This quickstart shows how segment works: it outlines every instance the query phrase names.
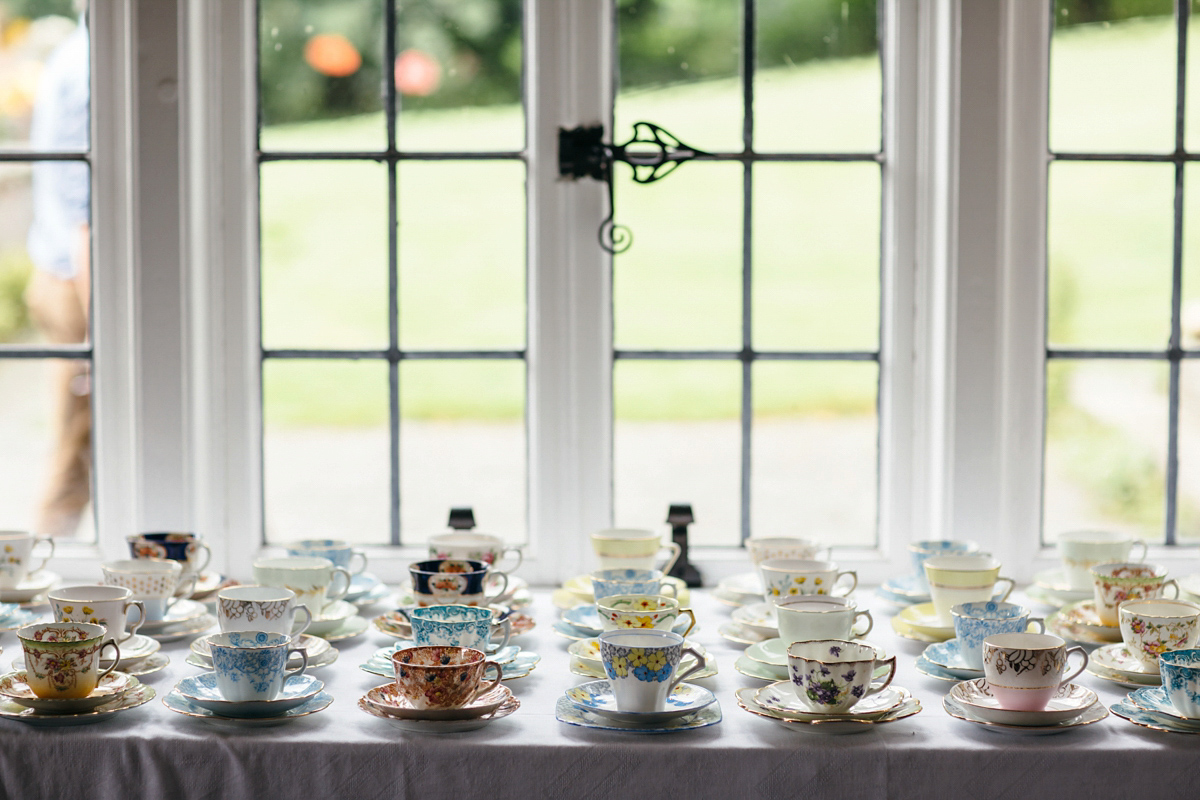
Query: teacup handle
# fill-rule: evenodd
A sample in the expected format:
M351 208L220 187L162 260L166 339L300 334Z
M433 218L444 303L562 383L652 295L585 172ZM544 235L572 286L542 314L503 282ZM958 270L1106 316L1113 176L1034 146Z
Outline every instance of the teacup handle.
M511 620L506 616L501 622L501 628L503 632L502 640L497 649L502 649L507 646L510 640L512 632L511 629Z
M858 579L855 571L844 571L838 573L835 578L835 582L834 587L831 587L830 594L833 595L833 588L837 588L838 582L843 576L851 576L851 582L849 588L841 596L845 597L854 592L858 584Z
M1148 547L1146 542L1139 538L1135 538L1131 544L1131 552L1134 547L1141 546L1141 554L1135 559L1131 554L1128 560L1131 562L1143 563L1147 557L1148 551Z
M687 678L705 668L706 664L705 656L692 648L683 648L681 652L681 662L684 655L691 655L696 659L697 663L685 672L678 674L671 683L668 689L668 695L673 688Z
M1059 684L1060 687L1069 683L1081 674L1087 666L1089 661L1088 653L1080 646L1070 647L1066 652L1066 657L1068 661L1072 653L1078 652L1082 657L1082 662L1076 670L1065 677Z
M676 563L681 554L681 549L680 545L673 541L668 541L662 545L670 550L671 554L660 569L666 576L670 571Z
M502 571L489 571L485 582L494 576L502 577L502 584L500 589L489 598L485 597L488 604L495 602L500 597L504 595L507 590L509 579L507 574Z
M516 563L510 567L506 566L504 571L508 573L513 572L519 568L523 562L523 548L519 546L509 546L504 549L500 557L503 558L510 554L515 554L516 559Z
M115 639L109 639L103 642L97 654L98 656L102 655L105 648L111 646L116 652L109 667L98 675L97 682L101 680L116 669L119 664L121 658L119 647Z
M1037 633L1041 634L1045 634L1045 621L1041 618L1029 618L1027 625L1027 631L1028 627L1036 623L1038 627Z
M696 619L693 610L689 608L681 608L679 611L679 616L687 615L691 621L688 627L681 635L686 639L686 638L696 626ZM672 630L674 627L672 624Z
M1169 586L1174 590L1174 594L1167 599L1179 599L1179 588L1175 579L1169 579L1163 583L1160 591L1164 592L1163 596L1165 597L1165 589Z
M357 569L349 568L347 569L352 576L362 574L366 569L368 562L368 557L362 550L354 549L351 555L350 560L351 564L355 558L360 559L361 562Z
M665 596L672 597L670 598L678 599L676 584L662 581L659 587L659 594ZM667 589L671 589L668 595Z
M302 662L300 666L292 670L285 670L284 681L286 682L287 678L304 674L307 667L307 653L305 648L292 648L287 651L286 658L290 661L290 656L295 653L300 655Z
M335 567L329 588L327 588L326 597L327 604L341 600L349 592L351 581L351 574L347 569L340 567ZM342 586L338 589L333 588L339 575L342 579Z
M1003 576L1001 576L996 579L993 589L992 600L996 602L1001 602L1006 601L1015 586L1015 582L1013 579ZM1002 582L1007 583L1007 587L1004 591L1003 594L997 597L995 587Z
M54 539L46 537L42 537L35 540L30 550L32 553L32 548L37 546L38 543L44 542L50 544L50 551L42 560L41 564L35 569L30 570L31 573L36 572L44 568L48 562L53 556L56 548L56 543Z
M136 622L132 626L126 624L127 632L122 641L131 638L146 620L146 613L143 601L137 600L131 600L126 602L123 609L124 618L127 622L130 608L136 607L139 612L139 616Z
M193 573L181 582L172 596L168 598L164 608L168 610L181 600L190 598L195 591L195 587L199 577L199 573ZM189 587L184 591L179 590L184 586Z
M407 609L403 607L398 607L395 611L404 618L404 619L411 627L412 620Z
M864 609L856 612L851 628L851 637L864 637L870 633L873 628L873 617L868 609ZM861 616L867 618L867 626L865 630L858 632L854 630L854 625Z
M300 604L295 607L296 614L303 612L305 616L303 623L297 630L296 625L296 620L294 615L292 629L290 636L294 639L299 638L308 628L311 624L312 618L312 612L307 606Z
M485 674L490 667L495 668L496 672L496 676L495 680L485 686L480 686L472 697L472 700L487 694L497 687L501 682L503 676L501 665L494 661L487 660L484 664L483 669L481 674Z
M875 661L872 667L872 672L881 664L890 663L890 669L887 678L882 684L877 687L871 687L864 693L864 697L881 692L889 686L895 676L897 666L896 661L896 656L892 655L885 659Z
M203 542L195 540L188 544L186 551L189 562L194 554L197 550L203 550L204 555L202 562L195 567L194 572L197 575L202 574L209 564L211 560L212 554L210 547Z

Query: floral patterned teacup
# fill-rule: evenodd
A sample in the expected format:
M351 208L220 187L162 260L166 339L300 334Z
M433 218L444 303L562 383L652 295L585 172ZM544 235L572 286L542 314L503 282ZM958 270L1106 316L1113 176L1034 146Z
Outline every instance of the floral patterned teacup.
M235 586L219 590L217 597L217 617L222 632L251 630L285 634L297 638L311 625L312 615L308 607L298 603L296 594L289 589L263 586ZM297 627L296 620L297 613L303 614L301 622Z
M519 547L507 545L503 539L497 536L469 531L456 531L432 536L429 540L429 558L434 559L450 559L482 561L495 569L506 553L513 553L516 560L514 564L504 566L504 572L511 572L519 568L523 560L523 550Z
M828 560L832 548L816 541L802 538L788 537L772 537L768 538L751 538L746 540L745 545L753 565L757 568L763 561L775 559L790 559L809 560L818 559L823 554L824 559Z
M670 631L634 629L602 632L599 638L601 659L619 710L623 712L660 712L665 709L667 697L675 686L694 673L704 668L705 657L691 648L684 647L684 637ZM685 654L693 656L697 662L686 671L677 675L676 670Z
M1067 684L1084 670L1088 662L1088 655L1082 647L1067 648L1064 640L1054 635L1033 633L1005 633L987 637L983 643L983 662L986 681L1001 708L1019 711L1042 711L1060 687ZM1063 676L1070 654L1077 652L1083 657L1079 667L1067 676Z
M31 533L23 531L5 530L0 532L0 588L15 588L31 573L42 569L55 551L55 543L53 539L38 537ZM40 543L49 544L49 551L36 567L31 567L30 563L32 551Z
M676 599L659 595L630 594L628 595L613 595L596 602L596 608L605 631L624 629L647 629L672 630L679 616L686 615L691 621L688 627L682 634L685 638L696 625L695 615L691 609L681 609Z
M879 660L877 651L870 645L845 640L830 639L791 643L787 651L790 677L799 700L816 713L843 713L867 696L880 692L892 682L896 669L895 655ZM872 685L873 672L882 664L891 664L887 677L881 684Z
M1122 638L1128 651L1145 666L1152 671L1158 671L1158 657L1166 652L1194 648L1200 638L1200 605L1184 600L1160 599L1145 599L1125 602L1119 607L1118 614Z
M857 574L853 571L839 571L838 565L831 561L792 559L769 559L758 565L764 587L764 596L767 602L771 603L787 597L807 595L832 596L840 578L847 576L851 579L845 589L837 592L838 596L848 596L857 586Z
M103 677L114 670L120 658L120 649L113 638L105 639L105 627L96 624L69 622L31 624L16 631L24 652L28 686L41 699L75 699L89 696ZM100 653L109 646L116 652L107 670L99 670Z
M1030 618L1030 610L1016 603L989 601L961 603L951 609L959 652L966 665L974 669L983 670L982 643L986 637L998 634L1026 632L1031 624L1036 623L1040 634L1046 629L1042 618Z
M177 561L181 564L183 577L187 578L193 574L200 576L211 560L211 550L196 534L183 532L152 532L132 535L125 537L130 547L131 557L135 559L144 558L168 559Z
M497 621L493 609L452 604L397 610L401 615L408 619L412 628L414 643L419 646L454 646L486 651L495 630L502 630L502 640L496 649L504 648L511 638L511 621L507 618Z
M141 601L133 599L131 590L120 586L84 585L56 589L47 594L56 622L79 622L102 625L109 636L123 643L134 635L145 620L145 606ZM131 610L136 609L138 614L131 626L128 622Z
M305 648L292 648L292 638L285 634L260 631L232 631L208 636L207 641L211 652L217 686L223 697L230 701L270 701L275 699L282 690L285 680L290 676L303 674L307 666L307 653ZM285 667L293 653L301 658L301 665L289 671Z
M305 539L287 545L288 555L293 556L326 558L336 566L347 570L351 576L363 573L366 568L368 561L366 554L347 541L332 539ZM355 569L351 566L355 559L359 559Z
M398 650L392 656L397 690L417 709L440 709L459 708L496 688L502 677L502 667L494 661L489 661L482 651L472 648L449 646L420 646ZM496 676L494 680L481 687L486 671L494 669Z
M1100 565L1090 568L1093 579L1095 605L1098 616L1104 625L1115 627L1119 625L1118 608L1121 603L1131 600L1162 597L1168 585L1174 590L1171 599L1178 598L1178 586L1174 579L1166 580L1167 568L1159 565L1125 562Z
M674 597L676 593L676 585L664 582L664 574L661 570L617 568L600 570L590 573L593 588L594 598L597 603L606 598L619 595L667 595Z
M1165 653L1159 657L1159 666L1162 677L1163 687L1170 702L1182 716L1192 719L1200 719L1200 649L1188 649Z
M485 561L466 559L433 559L410 564L409 569L414 599L418 606L459 605L486 607L507 591L508 575L502 572L492 570ZM500 577L501 587L489 595L486 589L492 577Z

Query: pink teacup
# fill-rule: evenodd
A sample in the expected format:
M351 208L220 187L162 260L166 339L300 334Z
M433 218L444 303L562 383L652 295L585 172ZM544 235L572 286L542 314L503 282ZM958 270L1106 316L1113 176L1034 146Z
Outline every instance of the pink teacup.
M1039 711L1044 709L1059 687L1068 683L1082 672L1088 663L1088 655L1082 647L1067 648L1064 640L1054 635L1033 633L1004 633L986 637L982 644L984 673L989 687L1002 708L1020 711ZM1066 678L1062 677L1071 652L1078 652L1082 657L1082 664Z

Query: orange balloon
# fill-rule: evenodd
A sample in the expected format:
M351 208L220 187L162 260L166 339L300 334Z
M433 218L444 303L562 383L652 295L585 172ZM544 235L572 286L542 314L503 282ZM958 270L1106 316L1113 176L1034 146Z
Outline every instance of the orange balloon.
M362 61L361 55L351 42L342 34L315 34L306 43L304 53L305 60L316 72L332 77L346 77L355 73L361 67Z

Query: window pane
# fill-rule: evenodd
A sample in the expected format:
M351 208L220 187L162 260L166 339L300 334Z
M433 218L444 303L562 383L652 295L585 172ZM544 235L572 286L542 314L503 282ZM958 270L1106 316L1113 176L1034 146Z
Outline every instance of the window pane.
M614 369L615 424L614 440L614 514L616 526L661 529L671 503L692 503L697 522L690 528L691 544L733 546L740 543L741 432L740 427L741 367L739 362L670 362L618 361Z
M876 543L878 439L876 408L878 369L874 363L758 362L753 367L754 416L752 446L751 531L754 536L804 536L844 546L872 546Z
M268 360L263 364L264 422L264 497L267 541L276 543L311 537L338 538L362 543L387 544L390 538L390 439L388 431L388 368L384 361L332 361Z
M92 496L92 474L90 386L88 365L85 361L18 359L0 359L0 468L0 529L30 530L42 534L94 542L95 536Z
M1055 29L1051 51L1050 106L1050 144L1053 151L1134 152L1168 152L1174 148L1176 36L1173 21L1173 0L1142 0L1136 3L1089 3L1078 0L1056 0Z
M480 529L517 544L526 540L527 482L525 431L525 368L523 360L493 361L407 361L401 364L401 527L404 544L424 543L430 535L444 532L450 507L471 506Z
M382 92L384 3L379 0L259 0L259 66L261 145L264 150L384 150L387 144Z
M1167 402L1168 370L1165 362L1070 361L1055 359L1047 366L1047 406L1043 538L1051 544L1059 533L1072 529L1092 528L1127 531L1150 542L1163 542L1167 437Z
M501 162L416 163L407 161L399 166L399 211L400 327L401 345L407 349L470 349L523 348L525 340L525 172L523 163Z
M880 171L876 164L759 164L754 167L754 264L753 283L754 343L757 349L875 349L878 345L880 291L879 283Z
M1057 163L1051 165L1049 189L1049 282L1048 335L1051 346L1131 348L1166 348L1170 334L1174 167L1167 164Z
M632 248L614 259L614 334L617 347L634 349L685 348L739 348L741 344L741 272L742 167L734 164L688 163L660 183L644 185L633 183L626 168L618 166L617 222L630 228L634 238Z
M1188 163L1185 167L1185 191L1183 209L1183 272L1181 321L1182 347L1193 350L1200 349L1200 165Z
M758 63L755 78L755 149L760 152L782 151L801 152L878 151L881 143L882 77L877 38L877 12L875 0L797 2L793 0L759 0L757 8Z
M1200 364L1191 359L1182 361L1180 373L1179 435L1177 493L1177 542L1195 544L1200 540Z
M387 318L388 300L388 194L386 166L370 162L331 162L267 162L261 169L263 343L267 348L387 347L388 338Z
M1191 19L1189 27L1187 60L1186 111L1185 143L1188 150L1194 153L1200 151L1200 0L1191 0Z
M88 150L90 81L88 29L81 23L72 0L0 0L0 149L51 151L84 151Z
M393 71L397 94L399 148L412 151L515 151L524 148L524 121L522 111L522 0L458 0L449 3L438 0L407 0L397 4L397 55Z
M615 106L615 139L623 143L631 137L633 122L644 120L660 125L690 145L708 151L740 151L742 147L742 94L739 80L741 15L739 0L669 0L652 4L637 0L617 0L619 56L619 92Z

